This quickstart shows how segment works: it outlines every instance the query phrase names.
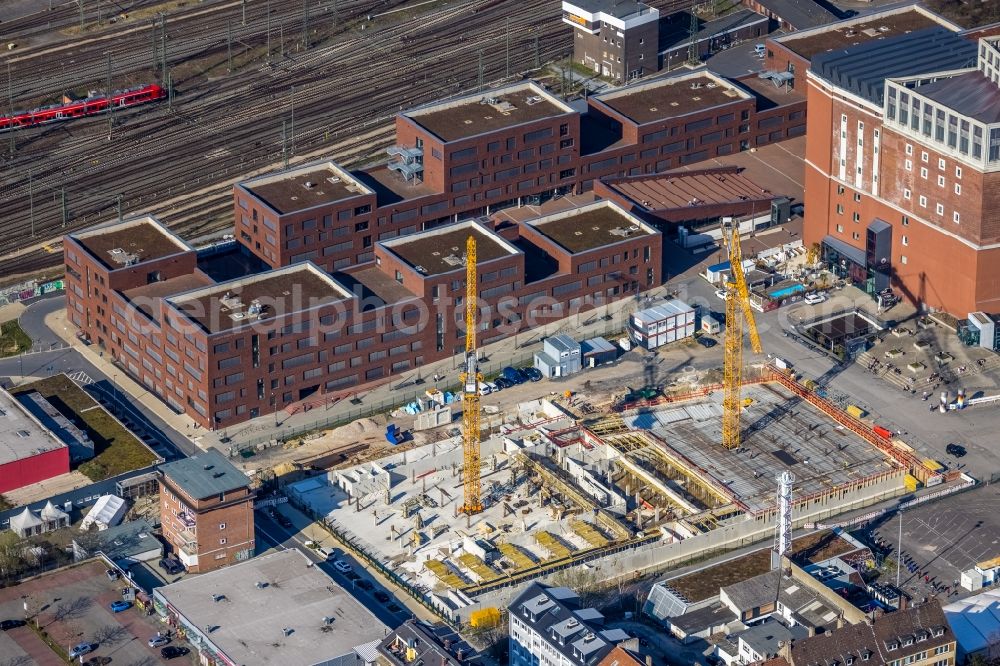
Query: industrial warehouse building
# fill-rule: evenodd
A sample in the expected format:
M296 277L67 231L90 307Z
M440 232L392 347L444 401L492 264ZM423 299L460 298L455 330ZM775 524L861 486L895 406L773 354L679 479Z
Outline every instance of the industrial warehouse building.
M247 664L285 664L291 666L365 666L378 662L377 647L388 631L386 626L298 550L290 549L250 559L234 566L176 582L154 590L154 607L169 627L183 631L187 640L198 650L202 663Z
M70 450L66 443L59 439L7 391L0 389L0 493L23 487L70 471Z

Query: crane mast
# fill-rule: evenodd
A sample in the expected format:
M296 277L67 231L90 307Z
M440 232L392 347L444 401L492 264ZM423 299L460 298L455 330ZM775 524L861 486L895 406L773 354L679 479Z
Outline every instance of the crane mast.
M480 399L479 384L482 378L479 372L476 339L477 297L478 297L476 243L474 236L470 235L467 241L466 262L467 271L465 304L466 344L464 370L461 376L463 387L463 452L464 462L463 471L464 503L460 510L468 515L479 513L483 509L481 499L480 430Z
M743 331L748 330L753 352L759 354L762 348L749 298L749 291L743 269L738 223L733 222L732 229L723 229L722 237L727 244L730 262L730 278L726 284L726 322L722 444L725 449L735 449L740 447L740 419L742 408L741 394L743 371Z

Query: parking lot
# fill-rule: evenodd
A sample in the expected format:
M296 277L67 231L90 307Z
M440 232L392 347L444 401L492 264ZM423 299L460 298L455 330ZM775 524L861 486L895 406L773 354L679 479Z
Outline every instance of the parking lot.
M901 586L917 600L935 593L944 601L971 594L955 585L962 571L972 568L976 563L1000 556L1000 486L990 485L904 511L902 517L902 552L904 563L900 580ZM895 549L899 536L899 516L892 516L879 526L875 533ZM895 582L894 572L886 582ZM914 571L905 565L912 561ZM889 557L896 560L895 551Z
M85 658L91 663L150 664L167 663L160 657L160 650L148 647L147 641L159 631L166 631L156 615L148 615L134 606L118 613L112 612L109 607L112 602L121 600L122 580L110 581L100 560L92 560L84 564L63 569L28 580L17 586L0 589L0 619L24 619L27 614L33 624L37 622L37 630L30 626L19 627L0 633L0 655L16 660L8 663L36 663L44 666L66 663L42 640L47 637L65 652L75 645L87 643L97 646ZM192 650L187 656L169 661L174 664L194 663L194 654Z

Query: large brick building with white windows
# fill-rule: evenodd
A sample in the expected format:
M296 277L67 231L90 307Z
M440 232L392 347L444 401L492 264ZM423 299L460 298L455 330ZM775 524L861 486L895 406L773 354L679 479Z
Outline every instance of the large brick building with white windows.
M808 96L805 242L820 244L823 256L831 267L873 295L889 286L914 303L963 317L972 311L1000 312L1000 67L1000 38L986 38L976 41L939 25L813 55L808 76Z

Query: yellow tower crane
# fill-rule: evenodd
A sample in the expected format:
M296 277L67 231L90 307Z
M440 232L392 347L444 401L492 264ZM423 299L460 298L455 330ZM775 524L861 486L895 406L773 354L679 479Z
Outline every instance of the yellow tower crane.
M465 302L466 308L466 346L464 371L461 375L461 380L464 386L463 397L463 443L464 465L463 469L464 503L460 510L469 516L482 511L481 492L480 441L480 394L479 387L482 377L478 369L478 360L476 340L477 302L478 295L477 282L476 239L470 235L467 241L466 264L467 273Z
M753 352L759 354L762 348L749 298L749 292L743 269L738 222L733 222L731 229L723 228L722 239L728 246L730 265L730 278L726 284L726 320L725 347L722 446L727 449L737 449L740 445L740 418L742 407L741 394L743 371L742 353L743 349L744 318Z

